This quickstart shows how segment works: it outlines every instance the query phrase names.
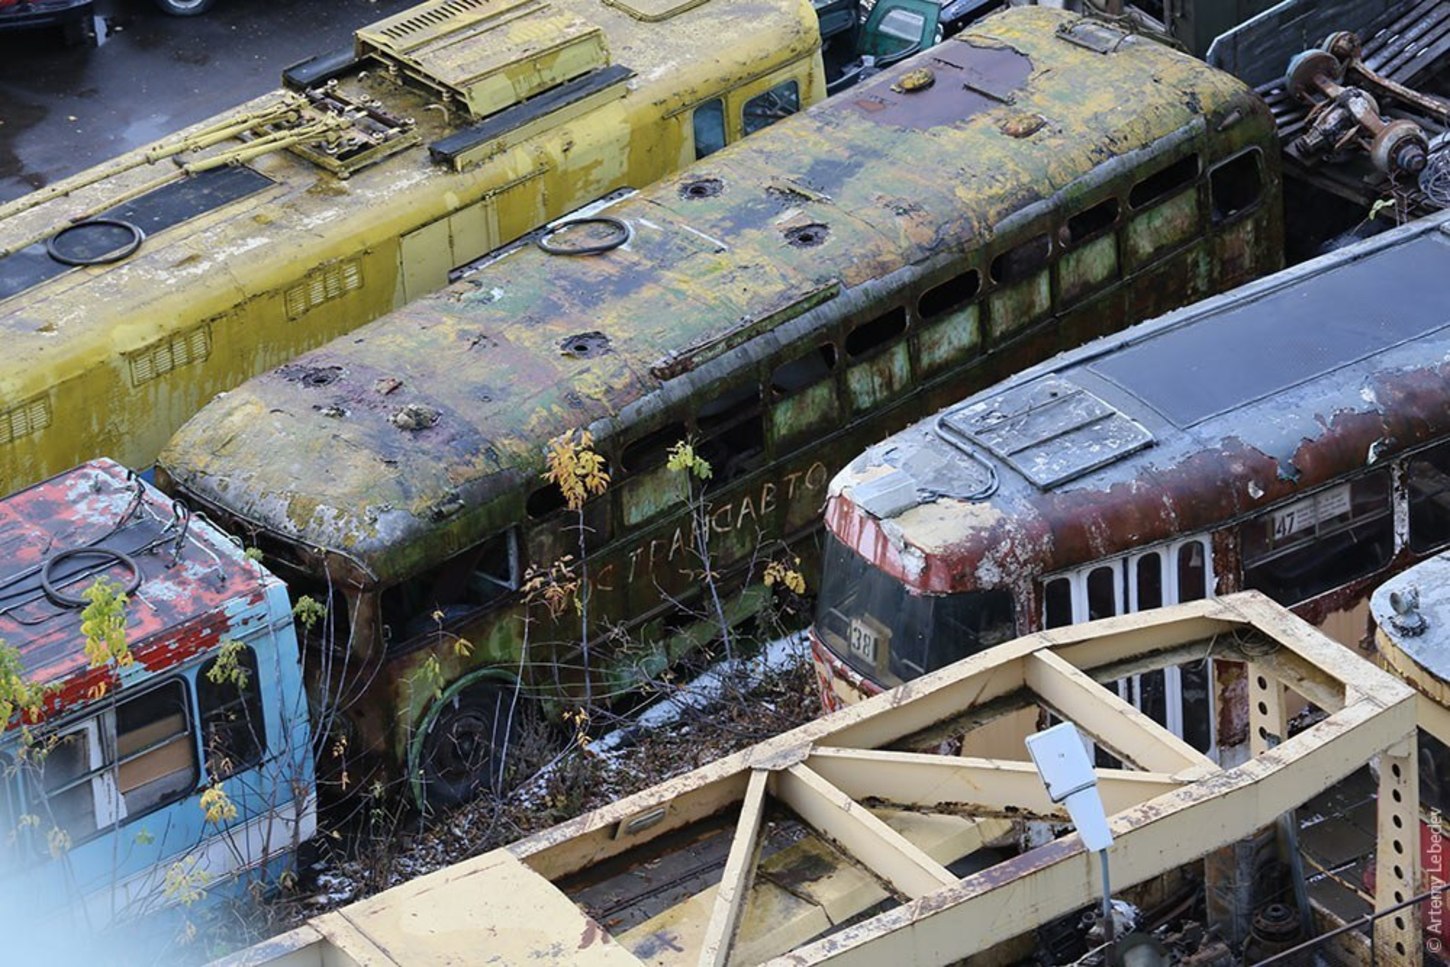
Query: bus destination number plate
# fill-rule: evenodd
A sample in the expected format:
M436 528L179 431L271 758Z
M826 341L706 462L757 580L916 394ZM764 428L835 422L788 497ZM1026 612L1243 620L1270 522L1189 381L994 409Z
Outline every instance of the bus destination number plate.
M856 618L851 621L849 632L849 647L852 654L874 665L877 664L881 637L879 627L876 622Z

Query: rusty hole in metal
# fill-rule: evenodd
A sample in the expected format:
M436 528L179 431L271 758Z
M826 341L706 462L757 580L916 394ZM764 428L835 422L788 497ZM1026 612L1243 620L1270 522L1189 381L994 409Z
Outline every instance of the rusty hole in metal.
M563 340L561 344L561 351L564 355L576 358L588 358L601 355L609 350L609 338L603 332L591 331L570 336Z
M685 183L680 188L680 196L689 200L706 198L718 195L723 191L723 180L716 178L698 178Z
M798 247L814 247L820 245L827 239L829 232L828 226L822 223L811 223L786 230L785 236L789 244Z
M315 388L325 386L337 381L342 376L342 366L327 366L325 367L311 367L302 370L297 378L302 385Z

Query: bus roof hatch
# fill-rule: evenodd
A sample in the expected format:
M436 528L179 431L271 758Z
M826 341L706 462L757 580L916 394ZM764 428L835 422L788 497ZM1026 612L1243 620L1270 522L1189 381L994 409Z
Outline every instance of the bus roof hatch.
M1059 377L1049 377L1023 385L1013 386L948 414L942 421L945 426L981 444L1044 490L1079 477L1153 443L1152 432L1093 394Z

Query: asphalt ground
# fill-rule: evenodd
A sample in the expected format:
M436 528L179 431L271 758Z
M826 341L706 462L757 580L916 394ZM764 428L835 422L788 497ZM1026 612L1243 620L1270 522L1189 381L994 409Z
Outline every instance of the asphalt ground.
M405 9L418 0L220 0L210 12L197 17L164 16L150 0L96 0L100 44L92 49L65 46L60 28L0 30L0 201L9 200L172 132L277 87L283 68L314 55L349 46L353 29Z

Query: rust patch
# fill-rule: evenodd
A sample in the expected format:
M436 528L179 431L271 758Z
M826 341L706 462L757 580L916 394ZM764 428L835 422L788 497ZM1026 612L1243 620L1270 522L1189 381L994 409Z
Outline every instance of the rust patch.
M1005 119L1000 126L1003 133L1011 137L1018 138L1028 137L1040 130L1046 125L1046 119L1036 114L1017 114Z
M1025 88L1032 71L1032 62L1026 55L1010 47L963 40L939 46L927 61L933 80L924 87L897 89L897 78L884 74L866 82L849 103L861 114L875 121L900 127L924 129L961 122L973 116L1013 102L1017 93Z
M597 943L607 943L611 939L609 934L596 922L592 919L586 919L577 949L583 950L592 946Z
M839 871L837 866L818 853L806 852L780 868L761 873L762 877L783 888L793 890Z
M279 368L278 373L283 379L296 382L305 387L316 388L329 385L341 378L343 371L341 366L321 366L287 365Z

